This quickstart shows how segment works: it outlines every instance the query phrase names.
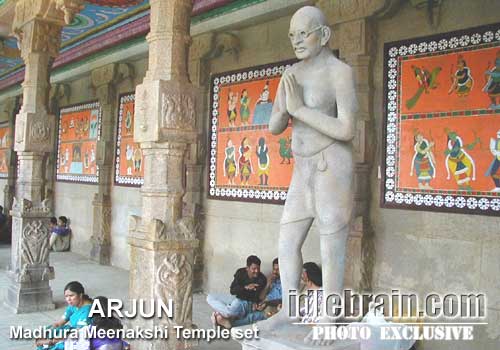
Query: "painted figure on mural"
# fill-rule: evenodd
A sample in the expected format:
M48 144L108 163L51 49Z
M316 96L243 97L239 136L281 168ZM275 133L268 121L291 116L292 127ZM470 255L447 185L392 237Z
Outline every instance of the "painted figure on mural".
M7 162L7 157L4 151L2 149L0 152L0 171L6 173L8 171Z
M248 123L250 116L250 110L249 106L251 98L248 96L248 92L247 89L243 89L241 94L240 103L240 114L241 124L244 126L248 125Z
M441 67L435 67L430 71L424 67L420 67L412 65L411 67L413 71L419 86L416 92L411 98L406 101L406 107L409 109L413 108L417 103L423 93L429 94L431 89L436 89L438 85L437 81L437 77L441 70Z
M434 142L430 142L417 130L414 131L414 154L411 165L410 176L413 176L414 170L418 180L418 185L420 189L433 189L430 185L431 180L436 177L436 164L432 149L434 146Z
M228 110L227 110L229 125L231 127L235 127L235 123L237 116L236 107L237 109L237 98L235 93L230 90L229 89L228 98Z
M126 147L126 161L127 171L127 175L132 175L133 161L133 147L129 144L127 144Z
M447 94L451 94L454 92L460 97L465 97L469 94L473 87L473 80L471 71L462 55L459 55L457 61L457 70L453 73L451 75L452 84ZM451 69L453 71L453 65Z
M329 295L334 293L341 294L343 289L347 238L350 230L354 203L354 162L351 142L355 135L356 115L358 107L352 68L335 57L328 45L331 35L327 19L318 8L311 6L301 7L292 17L288 35L296 56L300 61L285 71L280 80L268 129L276 135L284 132L292 119L292 149L295 162L292 177L280 223L279 246L279 256L283 296L283 307L275 316L256 324L263 333L300 320L291 317L289 290L299 290L300 278L303 268L301 248L313 223L318 227L319 235L324 294ZM317 344L326 340L313 338L312 330L304 342ZM335 320L324 314L320 322L331 322Z
M235 185L235 178L238 174L238 167L236 161L236 150L234 145L231 139L229 139L226 146L225 150L224 169L223 167L224 172L224 176L228 178L228 185Z
M489 107L491 109L500 109L500 49L496 54L495 63L492 68L488 68L485 74L487 80L486 84L483 89L488 95L490 99L491 103Z
M64 153L64 161L63 163L65 167L65 172L67 173L69 171L70 159L69 151L69 147L66 147Z
M272 105L273 107L272 101L270 98L269 83L271 82L267 81L266 82L260 95L255 107L253 119L252 124L257 125L261 125L268 124L272 113Z
M89 168L90 160L89 154L88 150L86 150L84 156L84 168L87 169Z
M280 164L291 164L291 158L293 158L292 147L291 139L289 138L280 138L278 142L279 142L279 153L282 160Z
M91 146L90 159L91 173L94 174L96 173L96 168L95 170L96 162L96 157L94 145Z
M74 145L73 148L71 165L70 166L70 172L74 174L83 174L83 168L81 152L81 145Z
M495 192L500 192L500 131L498 129L497 134L495 139L491 138L490 141L490 151L494 158L489 167L485 175L491 177L495 185L495 187L490 191Z
M256 146L256 152L258 160L258 174L261 185L267 186L269 177L270 163L269 150L264 137L260 137L258 141L258 146Z
M99 111L97 110L92 110L90 117L90 126L89 139L97 139L98 135L98 119Z
M141 170L142 162L142 152L140 148L138 147L134 149L133 156L133 161L134 173L138 174Z
M126 134L128 135L132 134L132 124L133 126L132 119L132 115L130 111L131 110L127 110L125 120L125 126Z
M248 185L250 177L253 172L253 169L251 159L251 146L247 137L244 137L241 142L241 145L239 151L240 155L238 163L239 163L240 179L242 185Z
M449 129L445 130L447 137L447 148L444 153L446 154L445 164L447 172L447 180L451 179L450 175L453 175L456 182L460 190L471 190L472 188L470 182L476 180L476 167L473 158L468 154L466 150L472 150L480 140L477 136L472 143L465 145L461 137L456 132Z

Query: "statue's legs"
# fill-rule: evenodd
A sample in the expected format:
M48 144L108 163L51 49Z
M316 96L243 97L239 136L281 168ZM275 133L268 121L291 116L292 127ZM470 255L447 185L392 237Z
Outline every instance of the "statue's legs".
M326 302L326 296L330 295L334 293L338 295L343 295L343 285L345 266L346 244L349 232L350 225L348 225L333 233L326 228L320 230L321 255L322 267L324 302ZM334 340L319 338L321 339L314 339L313 334L312 330L303 341L310 345L331 345ZM319 321L323 323L332 323L336 320L325 315Z
M327 296L332 294L343 295L343 286L345 266L346 244L349 232L349 225L348 225L333 233L324 229L320 229L320 239L323 282L323 287L324 295ZM334 320L327 320L328 322L332 322Z
M300 221L282 224L280 228L279 245L279 263L282 288L282 309L276 314L267 320L258 323L257 326L261 331L270 331L292 322L298 321L298 318L291 318L289 310L289 290L299 290L303 262L301 250L302 246L313 221L313 219L306 219Z

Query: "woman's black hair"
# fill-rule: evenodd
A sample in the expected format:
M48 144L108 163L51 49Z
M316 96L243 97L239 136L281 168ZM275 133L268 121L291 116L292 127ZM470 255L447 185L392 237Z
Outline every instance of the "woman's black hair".
M316 263L312 262L307 262L303 264L303 267L306 273L309 280L310 280L316 285L320 287L322 286L322 273L321 269Z
M82 295L83 295L83 298L88 301L92 301L92 299L86 294L83 286L80 282L76 281L71 281L73 282L70 282L65 286L64 291L68 290L75 293Z
M101 310L104 312L105 316L102 316L98 313L93 316L93 323L97 329L111 330L115 330L122 329L123 326L120 320L113 316L108 317L108 298L102 296L98 296L93 300L99 302L101 306Z
M60 216L59 219L60 220L66 225L68 222L68 220L66 216Z

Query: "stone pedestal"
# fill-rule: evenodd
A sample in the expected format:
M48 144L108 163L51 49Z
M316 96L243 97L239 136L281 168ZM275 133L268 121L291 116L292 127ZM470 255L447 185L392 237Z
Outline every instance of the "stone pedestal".
M137 326L146 329L154 329L154 327L168 328L169 332L168 341L163 340L143 341L133 341L133 349L150 350L185 349L197 343L182 341L176 338L174 326L192 327L192 287L194 256L194 251L197 247L198 242L190 231L182 229L181 225L176 229L167 233L165 225L158 220L144 222L138 217L133 216L130 220L129 243L131 247L131 266L138 267L130 270L130 285L129 298L132 299L161 300L167 305L170 298L173 302L174 308L173 318L156 318L146 319L138 317L132 321L132 326Z
M54 271L49 262L49 235L48 224L50 216L50 209L45 201L38 207L33 207L33 203L27 200L19 202L15 201L11 212L12 218L12 229L13 233L11 259L8 270L9 285L5 304L16 313L21 313L51 310L55 307L52 301L52 291L48 282L54 278Z

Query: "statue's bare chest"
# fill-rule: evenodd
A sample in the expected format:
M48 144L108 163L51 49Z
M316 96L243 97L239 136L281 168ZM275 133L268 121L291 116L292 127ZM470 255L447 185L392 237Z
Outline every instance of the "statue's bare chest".
M297 76L298 83L303 89L304 104L310 108L321 110L324 112L330 111L334 108L336 99L336 94L334 86L328 76L316 73L307 76L303 75Z

